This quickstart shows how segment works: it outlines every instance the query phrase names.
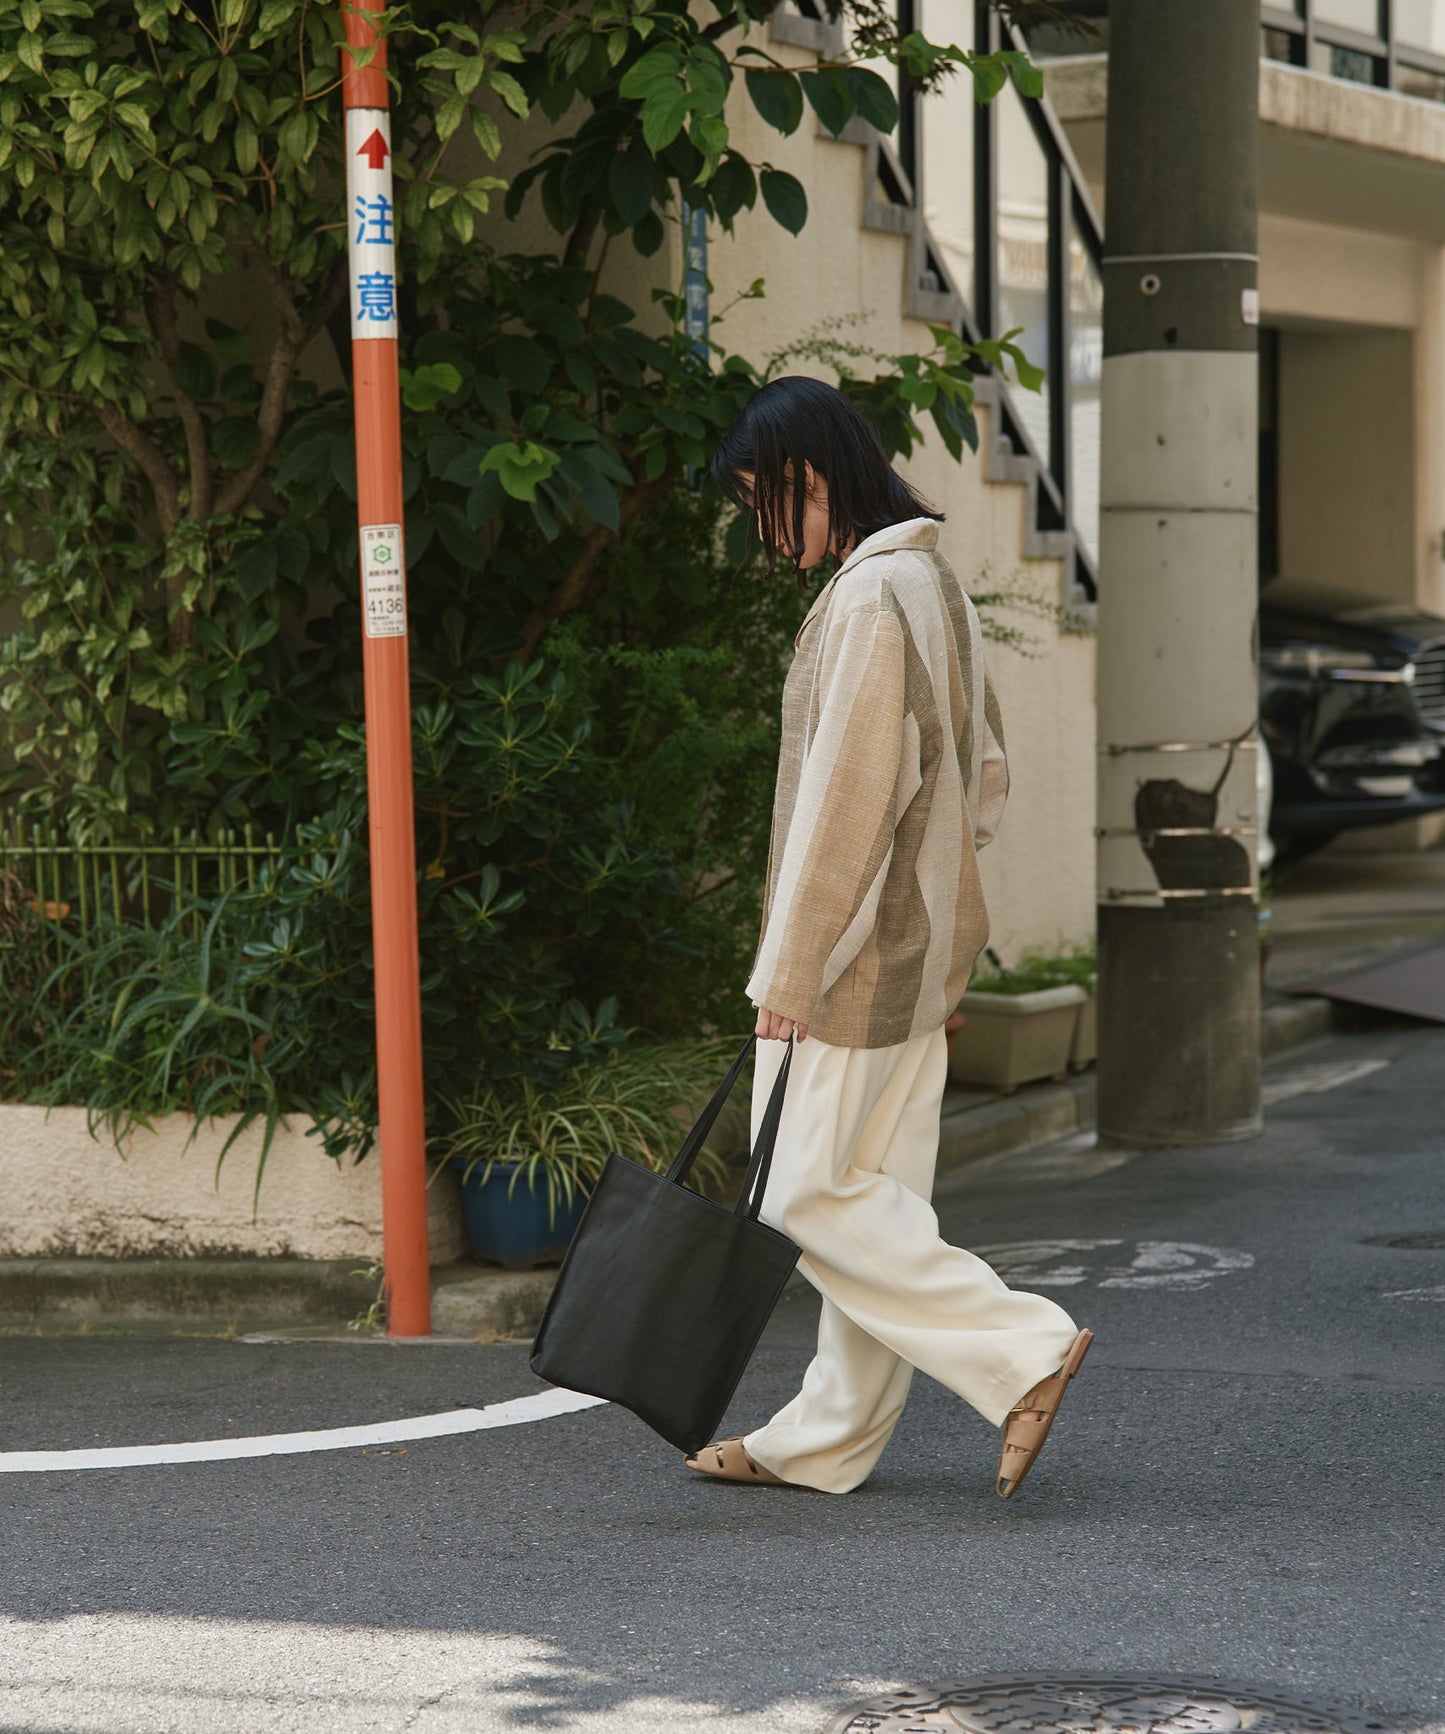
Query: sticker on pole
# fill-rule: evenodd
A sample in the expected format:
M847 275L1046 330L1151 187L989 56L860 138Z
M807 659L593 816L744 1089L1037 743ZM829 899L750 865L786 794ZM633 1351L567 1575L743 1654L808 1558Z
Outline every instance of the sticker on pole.
M360 533L365 633L368 638L404 637L407 631L405 581L401 526L396 525L363 526Z
M346 114L349 251L352 327L354 338L395 339L397 335L395 239L395 210L390 159L389 116L384 109L351 109Z

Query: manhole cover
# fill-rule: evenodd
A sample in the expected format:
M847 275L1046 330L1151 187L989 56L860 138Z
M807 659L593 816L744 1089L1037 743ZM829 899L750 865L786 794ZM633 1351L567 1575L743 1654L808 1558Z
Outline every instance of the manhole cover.
M1286 1697L1216 1681L1163 1678L1102 1680L1085 1676L1057 1675L1042 1677L981 1677L895 1692L854 1707L833 1724L828 1734L932 1734L936 1731L970 1730L972 1734L1235 1734L1374 1734L1389 1727L1385 1722L1309 1700Z
M1396 1236L1380 1236L1367 1238L1364 1244L1395 1248L1415 1250L1438 1250L1445 1249L1445 1230Z

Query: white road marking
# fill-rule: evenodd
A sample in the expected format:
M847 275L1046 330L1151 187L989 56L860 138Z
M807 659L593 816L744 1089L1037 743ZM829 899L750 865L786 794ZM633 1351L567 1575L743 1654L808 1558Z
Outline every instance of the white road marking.
M1011 1283L1026 1281L1039 1286L1072 1286L1088 1280L1087 1265L1079 1262L1057 1262L1070 1253L1095 1251L1100 1248L1122 1246L1123 1242L1117 1239L1052 1239L1039 1241L1008 1243L970 1248Z
M1387 1291L1382 1298L1401 1298L1411 1300L1445 1302L1445 1284L1397 1291Z
M262 1436L150 1445L62 1450L0 1452L0 1474L126 1468L185 1463L222 1461L333 1450L449 1436L527 1423L600 1405L604 1399L556 1388L536 1394L489 1405L366 1425Z
M1126 1245L1121 1239L1051 1239L971 1248L1014 1287L1071 1287L1094 1279L1100 1287L1188 1292L1204 1288L1216 1278L1252 1267L1255 1261L1251 1253L1193 1243L1166 1241L1134 1242L1134 1255L1127 1264L1111 1263L1096 1272L1087 1255Z
M1324 1062L1300 1067L1273 1078L1266 1078L1262 1085L1262 1103L1267 1107L1306 1093L1322 1093L1369 1075L1391 1064L1389 1058L1362 1058L1348 1061Z

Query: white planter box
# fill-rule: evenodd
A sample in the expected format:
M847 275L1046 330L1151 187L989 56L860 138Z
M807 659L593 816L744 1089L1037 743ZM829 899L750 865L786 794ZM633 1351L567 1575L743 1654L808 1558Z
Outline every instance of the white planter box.
M1079 1009L1073 1045L1069 1062L1071 1069L1083 1069L1097 1059L1097 994L1091 991Z
M298 1118L279 1127L270 1149L253 1220L253 1193L264 1128L256 1123L231 1146L217 1178L216 1159L235 1120L208 1123L187 1149L192 1120L180 1113L155 1120L155 1132L135 1129L119 1152L107 1135L91 1138L84 1109L0 1104L0 1257L129 1257L272 1256L308 1259L381 1259L380 1150L358 1164L332 1162ZM435 1265L458 1258L464 1249L456 1176L443 1173L429 1188L430 1256Z
M1089 997L1083 988L1071 985L1024 994L1012 995L966 992L958 1008L967 1020L954 1039L949 1069L954 1081L1010 1091L1025 1082L1066 1075L1073 1049L1080 1009Z

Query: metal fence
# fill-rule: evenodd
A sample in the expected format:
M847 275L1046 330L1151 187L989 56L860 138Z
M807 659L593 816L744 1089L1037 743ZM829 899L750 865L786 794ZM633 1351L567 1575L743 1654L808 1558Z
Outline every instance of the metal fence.
M212 898L240 888L255 888L264 865L277 862L281 846L269 831L260 837L252 825L208 839L176 830L168 840L76 844L65 840L52 828L0 815L0 872L12 876L12 893L46 922L78 936L88 936L107 924L132 923L149 928L183 910L199 911Z

